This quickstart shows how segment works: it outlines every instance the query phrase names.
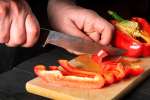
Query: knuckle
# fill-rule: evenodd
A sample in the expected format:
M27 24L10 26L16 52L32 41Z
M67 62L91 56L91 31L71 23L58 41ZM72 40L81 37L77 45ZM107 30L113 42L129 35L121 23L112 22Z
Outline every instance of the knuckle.
M9 41L9 36L7 32L2 32L4 33L0 33L0 43L5 43Z
M8 40L8 38L4 37L0 37L0 43L6 43Z
M5 43L5 40L0 38L0 42L1 44Z
M18 16L22 14L26 14L27 12L25 6L26 6L23 2L25 1L23 0L10 0L11 9L13 9L11 11L13 12L11 12L13 16L14 14L14 17Z
M33 44L29 43L31 44L27 43L25 44L23 44L22 47L32 47Z
M0 16L5 16L9 11L9 4L7 3L3 3L5 2L1 3L0 1L1 5L0 3Z
M39 28L33 28L31 31L31 36L34 38L39 36L40 30Z
M19 38L17 39L15 39L14 42L16 45L20 45L24 43L25 39Z
M7 43L5 43L6 46L11 47L15 47L19 46L11 42Z
M25 47L32 47L35 43L34 39L33 41L28 41L21 46Z
M23 44L26 40L25 36L22 34L23 35L18 35L15 37L10 37L12 38L12 42L17 45L19 45Z

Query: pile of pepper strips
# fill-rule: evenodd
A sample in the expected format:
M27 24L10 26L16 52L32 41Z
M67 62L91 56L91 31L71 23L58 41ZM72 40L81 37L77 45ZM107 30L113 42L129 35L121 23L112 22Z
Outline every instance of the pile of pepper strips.
M144 72L144 68L137 64L137 60L128 60L123 58L125 57L116 57L112 59L107 52L106 52L102 50L95 54L89 56L91 60L96 65L99 67L99 72L87 71L79 67L70 64L68 60L58 60L59 66L49 66L48 70L47 71L46 66L42 65L37 65L34 67L34 71L36 75L40 77L42 80L50 85L57 86L62 86L78 88L101 88L105 86L107 86L120 81L131 76L135 76L139 75ZM108 12L115 20L110 21L114 24L115 28L115 35L113 40L112 43L113 46L127 50L128 51L123 54L123 56L136 57L146 56L150 56L150 51L149 53L150 45L150 25L145 19L137 17L134 17L130 20L126 20L121 17L116 13L112 11L108 11Z

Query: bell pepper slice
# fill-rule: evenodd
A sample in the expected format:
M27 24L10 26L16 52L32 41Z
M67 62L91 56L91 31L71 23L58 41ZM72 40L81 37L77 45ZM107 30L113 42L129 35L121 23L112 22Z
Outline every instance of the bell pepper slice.
M97 64L101 65L102 60L108 56L109 55L106 51L102 50L101 50L96 54L92 54L91 59L92 57L92 61L93 59Z
M95 75L95 73L90 72L79 69L72 65L68 63L68 60L58 60L58 61L60 65L61 66L65 69L63 70L67 70L66 71L75 75L77 75L83 77L94 77Z
M144 72L144 68L143 68L140 66L136 64L131 64L127 66L126 67L128 72L128 76L129 75L137 76Z
M49 69L52 70L58 70L58 67L56 66L49 66Z
M107 71L103 73L102 74L105 80L105 86L108 85L109 85L115 82L114 74L111 72Z
M59 70L44 70L46 69L45 66L38 65L34 67L34 70L37 75L43 79L45 79L43 80L49 84L49 85L56 86L64 86L76 88L99 88L103 87L105 82L103 77L99 74L95 74L95 76L91 78L92 77L83 77L76 75L65 75L67 76L63 75L63 73Z
M125 79L126 73L127 72L125 72L123 64L121 62L117 63L119 62L115 62L115 60L111 60L113 61L109 61L102 63L104 64L103 69L103 74L107 74L106 75L111 73L112 74L110 78L110 79L114 81L111 82L117 82L123 79L124 77ZM109 81L108 83L110 83Z
M115 76L117 82L118 81L119 81L123 79L124 77L125 79L126 74L127 74L124 69L124 65L122 63L118 63L114 71L113 72Z
M46 71L46 67L43 65L36 65L34 68L34 73L38 76L42 78L45 82L48 82L45 76L43 76L44 72Z

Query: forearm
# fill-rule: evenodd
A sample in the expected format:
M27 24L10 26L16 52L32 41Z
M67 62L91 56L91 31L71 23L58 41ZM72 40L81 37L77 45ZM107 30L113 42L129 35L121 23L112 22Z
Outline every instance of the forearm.
M54 12L52 11L57 11L61 9L66 8L73 6L75 6L75 4L74 0L49 0L48 7L48 13L50 11Z
M49 0L49 3L52 4L61 4L63 5L70 4L68 5L72 4L70 5L74 4L74 1L76 0Z

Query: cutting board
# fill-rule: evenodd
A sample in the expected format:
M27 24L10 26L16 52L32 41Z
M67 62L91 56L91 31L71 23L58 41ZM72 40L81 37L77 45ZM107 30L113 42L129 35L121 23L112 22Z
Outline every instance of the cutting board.
M31 93L48 98L50 98L56 100L117 100L119 99L127 93L129 93L131 89L132 89L136 86L147 77L150 75L150 58L141 58L139 63L143 68L144 66L145 71L144 73L136 77L132 77L127 79L125 79L117 83L110 85L110 86L99 89L83 89L77 88L59 87L54 87L49 85L44 82L38 77L35 78L31 80L26 83L26 90ZM76 63L75 60L74 60L69 61L73 64L81 65L79 64L81 63Z

